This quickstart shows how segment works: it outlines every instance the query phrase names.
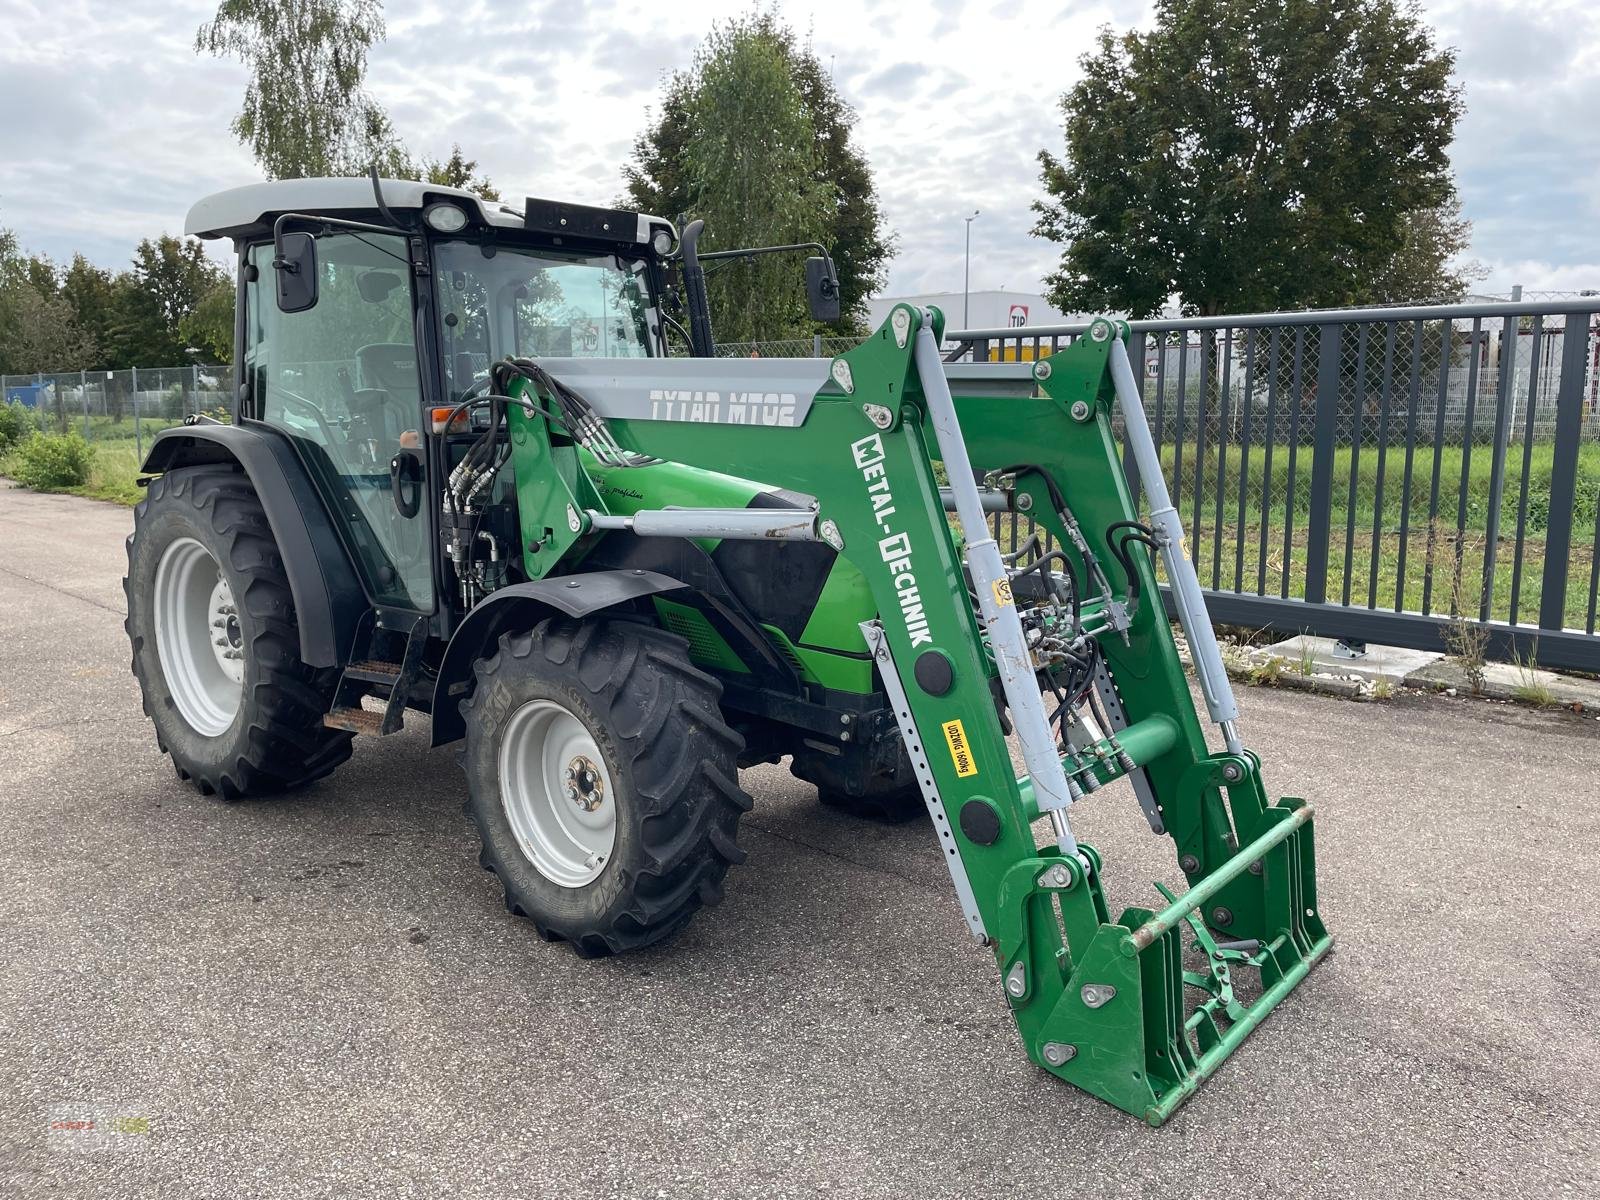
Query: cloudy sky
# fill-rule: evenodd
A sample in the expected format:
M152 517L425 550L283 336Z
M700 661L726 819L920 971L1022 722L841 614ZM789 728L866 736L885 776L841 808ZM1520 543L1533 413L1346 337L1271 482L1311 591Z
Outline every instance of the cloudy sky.
M1101 23L1123 28L1149 19L1144 0L1029 0L1000 6L941 0L920 7L874 0L830 4L787 0L781 11L804 33L860 115L857 135L875 170L887 217L901 245L890 272L890 294L961 288L963 215L981 209L973 228L973 287L1034 290L1054 259L1049 245L1031 238L1029 204L1039 193L1035 153L1062 142L1055 99L1078 77L1077 59ZM123 265L139 237L180 230L187 205L202 194L257 178L252 161L228 132L246 80L240 65L194 55L194 30L215 8L214 0L0 0L0 220L29 248L66 260L76 250L107 266ZM667 71L685 64L710 21L745 10L749 3L590 4L572 0L387 0L389 38L371 56L369 85L413 151L443 156L458 141L505 192L607 203L620 192L620 168ZM1428 0L1423 9L1444 43L1455 46L1468 106L1453 153L1466 213L1475 225L1473 255L1491 270L1483 290L1600 288L1600 6L1586 0L1512 4L1511 0Z

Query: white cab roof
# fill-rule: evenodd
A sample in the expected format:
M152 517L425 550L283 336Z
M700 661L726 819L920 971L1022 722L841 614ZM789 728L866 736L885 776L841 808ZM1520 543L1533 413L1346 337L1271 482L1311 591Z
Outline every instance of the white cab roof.
M370 178L362 177L288 179L256 183L219 192L198 201L187 214L184 233L204 238L230 236L268 224L279 214L296 211L320 216L339 212L371 216L378 210ZM415 210L441 198L455 200L483 223L514 229L524 229L523 209L498 201L486 200L467 190L405 180L381 180L384 201L392 209ZM639 215L637 241L649 241L651 225L669 225L664 219Z
M223 236L270 221L276 215L287 212L305 212L319 215L334 212L375 212L377 207L370 178L363 177L303 178L262 182L229 189L204 198L191 207L185 222L185 234L203 237ZM524 224L521 211L499 202L485 200L466 190L411 181L382 180L384 200L391 209L420 209L425 199L451 198L475 208L483 221L496 225L519 228Z

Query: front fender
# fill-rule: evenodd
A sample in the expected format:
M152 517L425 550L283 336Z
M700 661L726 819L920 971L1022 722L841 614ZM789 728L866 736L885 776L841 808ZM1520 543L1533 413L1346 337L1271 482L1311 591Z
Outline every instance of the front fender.
M471 684L473 664L497 643L503 632L529 629L547 617L558 614L578 618L652 595L685 587L685 583L664 574L640 569L624 569L545 578L501 588L480 601L457 627L446 649L435 686L432 707L432 746L440 746L464 736L465 728L459 707Z
M250 480L263 507L286 572L296 612L302 660L311 667L333 667L345 664L359 622L372 606L309 477L284 436L262 426L201 423L165 429L155 437L141 470L149 475L194 466L233 464L241 468Z

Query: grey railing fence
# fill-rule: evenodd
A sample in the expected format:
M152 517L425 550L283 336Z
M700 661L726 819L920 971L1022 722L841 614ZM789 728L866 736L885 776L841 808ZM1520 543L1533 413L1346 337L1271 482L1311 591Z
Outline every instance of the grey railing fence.
M1144 403L1215 619L1235 625L1439 649L1452 629L1474 624L1488 633L1491 656L1600 672L1596 616L1600 556L1600 297L1549 302L1395 308L1133 322L1130 355L1143 369ZM947 336L957 362L1027 362L1069 345L1086 325L958 331ZM1027 536L1029 523L1004 517L995 525L999 537Z

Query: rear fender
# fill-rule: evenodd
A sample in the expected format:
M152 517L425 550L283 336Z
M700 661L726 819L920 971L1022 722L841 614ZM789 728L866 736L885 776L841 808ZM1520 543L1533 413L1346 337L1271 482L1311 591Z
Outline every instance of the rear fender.
M347 660L359 622L372 606L308 475L284 437L260 426L201 423L170 428L157 435L141 469L151 475L197 466L236 465L246 474L260 499L284 565L296 611L302 661L317 668L342 666Z
M502 634L515 630L528 630L549 616L560 615L577 618L686 586L683 582L658 572L639 569L623 569L553 577L516 584L497 590L478 603L456 629L446 649L435 686L432 707L432 746L439 746L463 737L466 730L459 704L471 688L474 663L494 647Z

